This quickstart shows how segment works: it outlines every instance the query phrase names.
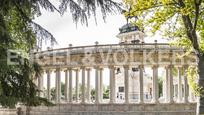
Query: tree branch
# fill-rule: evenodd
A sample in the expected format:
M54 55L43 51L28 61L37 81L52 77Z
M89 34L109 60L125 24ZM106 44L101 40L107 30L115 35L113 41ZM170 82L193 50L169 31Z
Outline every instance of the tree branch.
M200 7L202 0L194 0L195 8L195 16L194 23L193 30L196 31L197 25L198 20L200 12L199 9L200 11Z
M199 54L200 52L199 45L197 40L198 40L196 32L194 29L192 22L189 15L182 15L182 19L184 23L185 28L186 28L187 35L189 39L192 43L193 47L196 52L196 54ZM179 3L182 9L183 8L185 7L185 2L184 4L183 0L178 0Z
M135 12L141 11L150 10L156 8L158 8L163 6L165 5L161 4L156 4L158 5L153 5L152 7L140 9L141 10L136 10L132 12L131 11L132 14L133 16ZM171 6L178 5L178 3L174 2L172 3L166 4L165 6ZM130 15L132 15L130 14L128 14Z
M23 19L26 21L24 22L32 25L32 28L36 35L38 40L42 40L45 39L43 40L49 39L51 41L51 45L55 44L53 43L57 43L57 42L53 35L48 31L38 24L32 21L20 7L19 4L15 3L17 2L15 0L14 3L22 18Z

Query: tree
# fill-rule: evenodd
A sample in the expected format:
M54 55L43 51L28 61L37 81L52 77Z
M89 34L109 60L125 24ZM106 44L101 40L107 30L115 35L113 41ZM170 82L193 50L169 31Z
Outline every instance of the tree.
M130 0L126 0L126 3L130 8L129 12L124 13L127 17L131 17L133 16L137 18L138 19L136 23L143 29L148 26L150 27L153 33L160 31L164 36L168 36L170 38L177 38L177 45L182 46L184 46L189 52L193 51L197 57L198 59L198 64L197 68L198 76L198 85L199 87L198 92L200 93L199 98L199 100L197 104L197 115L201 115L204 114L204 98L203 94L204 80L204 54L203 56L204 50L204 15L204 1L202 0L134 0L136 1Z
M92 101L95 100L96 90L95 89L91 89L91 99Z
M52 100L56 99L56 88L55 87L51 89L51 98ZM65 84L63 82L61 82L61 96L63 96L64 97L65 96ZM61 97L61 98L63 98Z
M43 103L46 105L50 103L45 99L37 96L36 97L37 92L39 92L36 86L33 82L34 79L41 74L41 67L36 63L30 63L28 53L33 47L34 49L35 39L35 35L29 25L25 26L25 24L24 20L19 17L20 13L15 10L18 8L14 7L6 11L5 6L0 8L0 23L1 21L0 28L0 60L1 58L0 65L1 63L0 72L0 86L2 90L1 94L0 95L0 104L5 107L15 107L16 104L20 102L21 103L25 104L27 106L36 106ZM9 57L8 53L11 53L11 55L17 55L18 57L10 61L15 62L18 63L14 65L8 63L7 60ZM32 16L27 6L22 6L26 12L28 16L28 17ZM18 54L18 52L9 52L9 49L16 50L22 50L24 54Z
M104 88L103 97L104 99L108 99L110 94L110 87L108 86L104 86L103 90Z
M163 94L163 80L164 82L163 78L165 77L159 77L158 83L159 87L159 97L163 96L164 92Z
M59 9L54 6L49 0L1 0L0 5L0 66L0 90L1 88L0 97L0 104L6 107L14 107L19 101L27 106L36 106L42 104L49 104L47 100L36 95L39 91L37 87L32 81L39 77L42 71L38 64L30 62L30 58L29 55L31 50L40 48L43 41L48 41L48 40L52 43L56 43L56 40L52 34L36 23L32 21L36 15L39 16L41 15L41 8L45 9L52 12L56 11L62 14L69 8L73 18L74 22L79 22L79 21L83 24L88 24L87 19L92 15L96 18L96 8L97 6L101 8L101 11L104 18L106 17L108 13L113 13L116 11L120 10L120 4L117 3L110 0L79 0L76 2L73 0L62 0ZM8 49L22 50L24 55L20 54L18 56L15 60L11 60L19 63L16 65L8 65L7 61L7 57ZM13 53L17 54L19 52L13 52Z

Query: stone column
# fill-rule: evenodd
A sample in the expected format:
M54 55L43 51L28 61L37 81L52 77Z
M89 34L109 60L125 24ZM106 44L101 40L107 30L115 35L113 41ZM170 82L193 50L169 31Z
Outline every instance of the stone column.
M141 65L139 67L139 85L140 83L139 88L139 103L143 103L144 101L144 91L143 84L144 86L143 81L143 73L144 67L145 66Z
M196 99L194 91L189 87L191 97L190 95L190 98L191 102L195 102L195 98Z
M75 90L76 102L78 102L79 98L79 70L77 69L75 70L76 74L76 78L75 82L76 82Z
M100 89L99 94L100 92L100 102L102 102L103 98L103 68L100 68L100 79L99 80L100 84L99 82Z
M95 67L95 103L98 104L99 102L99 89L100 91L99 86L99 67Z
M173 84L173 90L174 88L173 95L174 93L174 98L176 98L176 93L177 95L176 89L176 85Z
M64 88L65 92L65 101L68 102L69 92L69 83L68 74L68 70L63 71L65 72L65 90Z
M58 77L58 73L56 69L55 71L55 102L58 103L58 80L59 82Z
M158 80L158 66L157 65L153 66L153 92L152 97L153 95L152 100L154 103L158 103L159 101L158 102L159 94L159 87L158 83L159 85Z
M51 71L49 70L46 71L47 75L47 98L50 102L51 100L51 95L50 91L51 91L50 85L50 81L51 77L50 79L51 75L50 77Z
M178 67L178 102L182 102L182 83L181 72L182 68L180 67Z
M169 92L170 92L169 89L169 67L167 66L165 67L166 71L165 82L165 92L166 90L165 95L165 102L169 102L169 97L170 99Z
M163 80L162 85L162 96L166 101L165 97L166 93L165 95L166 91L166 87L165 83L166 85L165 80Z
M57 80L59 80L58 83L58 89L59 87L58 92L58 101L60 104L61 100L61 72L59 68L59 74L58 72L59 76L58 74L59 79Z
M193 94L193 92L191 88L189 86L189 101L192 102L194 101Z
M188 97L189 90L188 86L187 73L187 67L184 67L184 103L188 103L189 102Z
M72 103L73 99L72 92L73 85L72 87L72 68L70 68L68 69L69 73L69 103Z
M39 76L38 79L38 89L41 91L37 94L41 97L43 97L43 84L44 80L43 82L43 76Z
M113 66L109 66L110 76L110 82L109 80L110 86L110 103L115 103L115 67Z
M168 89L169 93L168 91L169 99L169 103L173 103L174 102L173 97L173 89L174 91L173 86L173 67L171 64L169 67L169 72L168 81L168 85L169 91Z
M87 93L86 98L87 96L87 102L90 102L91 93L90 86L90 70L92 69L88 68L87 71Z
M59 67L57 70L56 68L56 102L59 103L60 103L61 99L61 75Z
M82 103L85 103L85 67L81 67L82 71Z
M125 87L125 103L128 104L129 102L129 67L130 66L126 65L124 67L124 71L125 77L124 75L125 79L124 77L125 81L124 80Z

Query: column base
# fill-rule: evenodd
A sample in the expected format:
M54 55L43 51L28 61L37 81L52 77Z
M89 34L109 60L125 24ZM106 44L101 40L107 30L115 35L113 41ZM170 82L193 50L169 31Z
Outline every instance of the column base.
M70 102L67 103L72 104L73 102L68 101Z
M184 99L184 103L189 103L189 101L187 100L185 101Z
M100 104L100 101L95 101L94 104Z
M114 101L110 101L109 104L114 104L116 102Z
M130 104L129 100L128 102L124 102L124 104Z
M88 102L82 102L79 104L86 104Z
M168 102L171 104L176 102L173 101L173 100Z
M150 102L157 104L161 103L158 101L160 100L153 100Z
M144 101L141 101L137 104L144 104Z
M87 100L86 103L91 103L91 100Z
M180 103L184 102L183 101L179 99L175 102Z

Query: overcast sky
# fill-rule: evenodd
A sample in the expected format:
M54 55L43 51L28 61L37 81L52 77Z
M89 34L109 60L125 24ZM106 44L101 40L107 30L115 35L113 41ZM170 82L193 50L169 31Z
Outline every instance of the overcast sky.
M53 34L56 39L58 43L58 45L54 47L67 47L69 43L74 45L73 46L89 45L93 45L95 41L98 41L100 45L101 44L110 44L119 43L119 39L115 36L119 33L119 28L125 24L126 24L126 20L124 16L121 14L114 15L110 15L106 18L106 22L105 23L98 11L97 21L97 25L94 20L93 17L89 20L89 26L81 25L79 22L77 28L76 25L72 20L72 18L68 11L64 16L62 16L56 12L48 12L44 10L42 10L42 15L34 20L36 22ZM145 42L152 42L156 39L160 41L160 42L164 42L166 40L161 40L161 36L155 36L157 37L152 37L148 36L145 40L147 41ZM53 3L56 4L58 3Z

